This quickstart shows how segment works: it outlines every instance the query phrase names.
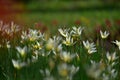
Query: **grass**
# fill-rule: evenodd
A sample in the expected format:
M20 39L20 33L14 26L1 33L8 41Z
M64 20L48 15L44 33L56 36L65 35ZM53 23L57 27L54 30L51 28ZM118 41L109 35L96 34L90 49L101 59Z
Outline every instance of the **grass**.
M88 5L92 7L90 7L90 11L88 6L84 1L80 3L79 2L75 2L69 1L71 2L64 1L56 2L52 1L54 2L50 2L43 5L39 5L39 3L35 2L27 5L26 4L26 9L27 11L21 14L13 14L7 18L16 15L16 22L17 22L24 26L23 29L21 29L19 34L13 32L15 35L14 34L12 38L11 37L9 33L7 36L3 36L7 34L7 32L3 30L2 33L6 33L2 35L0 34L1 41L0 43L4 42L3 46L1 47L0 48L0 80L41 80L46 79L44 80L49 80L51 78L57 78L54 80L58 80L60 79L65 80L69 77L71 77L75 80L104 80L103 77L107 77L111 80L119 80L120 71L119 66L120 68L120 59L115 57L120 57L118 47L113 44L110 40L114 41L117 38L114 38L114 34L119 31L119 25L115 25L115 21L120 19L119 5L118 2L116 7L111 9L103 9L106 5L103 6L103 4L101 1L100 3L92 2ZM73 26L84 26L84 30L82 34L77 38L73 37L73 34L68 36L72 37L70 39L70 44L69 41L67 42L65 37L58 32L58 28L61 28L66 29L71 28L71 31ZM110 32L110 37L109 35L108 39L103 40L98 32L96 34L93 32L95 28L100 25L102 30L106 30ZM90 54L83 44L83 41L85 41L88 40L91 42L94 42L95 47L97 50L97 52ZM36 34L38 38L38 34L34 33L34 28L39 34L39 29L45 30L44 29L45 26L46 28L45 34L46 33L45 37L45 41L40 38L34 40ZM21 66L20 64L17 68L12 61L13 59L16 60L20 60L20 63L25 62L26 65ZM107 26L105 22L107 20L108 20L112 23L112 27L108 28L105 27ZM62 39L61 40L57 40L52 37L55 35L58 37L62 37ZM115 70L119 73L118 74L114 79L115 74L114 71L113 72L114 74L111 74L112 70ZM74 76L69 76L69 75L72 70L75 71L75 74L71 74ZM25 30L27 34L27 36L21 33L24 29ZM33 62L32 63L33 57L37 58L37 61ZM11 46L9 52L7 46L6 48L6 44ZM32 28L33 33L29 32L28 28ZM25 51L25 57L22 56L24 53L20 52L21 50ZM23 35L23 36L28 39L21 39L21 35ZM71 42L73 38L76 38L72 41L76 43L73 45L69 45L74 43ZM112 68L111 65L112 63L117 63ZM97 9L91 9L97 5ZM113 56L114 52L115 50L116 52L116 56ZM96 77L95 74L99 73L98 74L100 73L100 75ZM70 10L75 8L77 8L77 10L72 10L74 11ZM9 39L8 36L10 37L10 43L8 44ZM8 30L11 26L10 26L5 29ZM42 44L42 49L38 50L41 46ZM20 46L19 50L15 48ZM34 54L37 53L34 51L38 51L38 54ZM64 44L63 45L63 41L66 41ZM24 50L24 47L27 47L27 51L26 48ZM34 3L37 5L35 6L34 7ZM109 51L110 55L107 53ZM72 58L71 56L76 56ZM95 62L92 63L91 60ZM73 6L73 4L76 4L76 5ZM76 69L79 67L79 70ZM109 4L106 6L110 6ZM60 48L61 48L62 46L62 51ZM82 10L80 9L85 8ZM108 54L108 57L106 57L107 55ZM70 33L70 31L67 32ZM67 68L64 67L67 66ZM102 75L105 74L105 76ZM60 4L62 5L57 5ZM118 40L120 39L119 37ZM93 45L92 48L93 50ZM47 54L50 53L49 55Z
M107 27L103 25L106 25L105 21L107 20L111 21L112 25L112 29L114 30L118 27L115 25L114 24L115 20L119 20L120 18L119 16L120 12L116 10L98 10L94 11L85 11L69 12L30 12L24 13L20 15L18 13L17 18L17 22L23 23L21 24L26 27L30 27L34 28L36 23L41 24L43 25L37 26L40 29L44 27L47 27L49 32L49 34L53 34L57 32L58 27L62 27L75 26L73 25L80 26L78 25L83 26L87 28L89 33L97 27L95 26L98 26ZM20 19L23 19L24 17L24 21Z
M63 37L65 36L61 33L63 32L59 30L60 34L56 35L56 37L46 38L42 37L43 35L37 30L30 29L21 34L23 36L17 41L20 42L15 44L17 45L12 44L12 42L9 43L10 47L3 46L0 48L1 54L0 60L2 64L0 66L2 72L0 73L1 79L2 80L6 80L4 79L11 80L46 80L53 79L54 77L55 80L62 79L64 80L72 78L72 80L79 80L77 79L84 80L89 80L98 79L103 80L107 77L111 80L119 80L119 57L118 59L119 53L118 47L115 47L109 40L100 38L100 36L96 38L98 38L99 42L91 40L91 37L85 38L84 37L83 33L78 35L78 33L83 29L79 27L80 28L75 28L80 31L78 32L74 31L75 29L73 28L70 29L67 34L67 37ZM107 48L106 45L108 45L108 43L113 46ZM118 74L118 75L115 75L117 70ZM23 33L27 32L27 35ZM116 56L114 52L114 50L116 52ZM13 60L17 62L15 64ZM88 40L91 42L86 42ZM113 69L114 70L116 71L114 73ZM89 50L91 51L93 52L89 52ZM98 74L98 76L94 75ZM115 44L117 45L116 41ZM72 34L69 33L73 32L72 33ZM4 60L4 61L1 60L5 59ZM105 74L105 76L102 75ZM109 51L110 53L107 52ZM114 65L112 64L115 63Z
M119 2L106 2L98 0L82 1L84 0L80 1L48 1L34 2L36 1L30 2L27 6L26 4L26 9L29 10L40 10L47 11L45 10L52 11L67 10L78 10L81 9L79 10L90 9L101 9L105 8L103 9L117 8L118 9L120 7ZM35 4L37 5L34 5Z
M54 13L50 12L46 13L39 12L35 13L37 12L33 12L23 13L20 17L18 14L18 19L23 18L24 18L26 23L31 23L27 25L33 25L32 23L38 22L40 21L44 22L49 25L50 25L51 21L54 20L58 20L59 22L59 24L68 24L66 23L70 24L74 24L72 23L76 20L82 20L80 19L84 18L89 21L92 21L93 23L93 24L97 22L98 21L101 22L102 22L106 19L119 19L119 14L120 12L116 10L109 11L103 10L98 10L94 11L85 11L69 12L52 12ZM97 18L97 21L96 20L95 18ZM63 20L64 18L64 22Z

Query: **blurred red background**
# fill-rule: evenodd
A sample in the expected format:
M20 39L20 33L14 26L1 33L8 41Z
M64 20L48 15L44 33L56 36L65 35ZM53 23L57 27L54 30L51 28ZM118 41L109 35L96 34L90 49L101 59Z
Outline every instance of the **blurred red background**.
M18 0L0 0L0 20L8 23L8 22L12 21L16 21L16 15L17 15L25 11L24 8L24 4Z

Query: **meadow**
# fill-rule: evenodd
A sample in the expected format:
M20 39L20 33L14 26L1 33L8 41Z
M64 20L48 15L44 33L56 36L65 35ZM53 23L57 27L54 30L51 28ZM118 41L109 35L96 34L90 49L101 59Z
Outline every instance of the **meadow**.
M119 3L116 4L115 8L110 7L112 4L103 5L103 3L98 1L94 2L94 1L88 4L83 2L79 3L79 2L74 2L74 7L72 1L61 1L58 3L53 1L48 4L40 5L36 2L27 4L26 7L26 12L20 13L11 14L10 17L8 14L6 17L10 18L15 16L15 22L6 23L0 20L0 80L119 80L120 72L120 35L119 37L120 31L120 19Z
M89 80L119 80L119 74L120 76L119 69L119 65L120 67L119 60L119 56L120 43L118 40L114 40L110 38L111 32L107 30L101 31L103 30L99 30L96 34L96 38L94 39L85 36L85 32L87 31L85 27L78 26L78 27L74 26L70 28L64 28L66 27L60 28L58 30L58 34L57 34L53 36L47 36L49 35L37 29L31 29L29 28L24 30L20 27L12 22L11 23L10 25L5 25L2 21L1 23L1 36L0 34L1 40L0 50L1 52L1 58L0 56L1 66L0 64L1 71L0 75L2 80Z

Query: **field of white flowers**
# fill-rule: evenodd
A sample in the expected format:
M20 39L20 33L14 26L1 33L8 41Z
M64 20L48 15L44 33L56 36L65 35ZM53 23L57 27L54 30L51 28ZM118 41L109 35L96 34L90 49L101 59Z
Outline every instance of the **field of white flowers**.
M119 56L120 58L120 41L118 40L112 40L111 42L110 35L110 31L106 30L99 30L99 33L92 33L97 35L95 40L92 39L91 36L87 37L85 37L85 32L86 34L87 29L86 27L78 26L74 26L70 28L66 28L62 27L58 29L58 34L50 36L49 37L47 33L43 33L39 30L35 29L24 29L13 23L13 22L9 25L7 25L2 22L0 22L0 80L119 80L120 72L120 61Z

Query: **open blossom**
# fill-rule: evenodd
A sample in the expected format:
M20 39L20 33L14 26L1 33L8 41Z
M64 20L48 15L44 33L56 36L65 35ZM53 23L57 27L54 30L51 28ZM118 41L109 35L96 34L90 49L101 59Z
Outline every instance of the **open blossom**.
M71 31L72 35L77 37L80 36L84 28L80 27L76 28L78 27L73 27L72 29L74 30Z
M51 37L47 42L46 47L47 50L53 50L55 42L54 41Z
M86 71L87 75L96 80L98 80L102 77L99 75L101 75L105 68L104 63L100 62L97 63L93 61L91 61L91 65L86 68Z
M10 42L9 40L6 44L7 48L10 48L11 47Z
M22 31L22 35L21 36L22 40L24 40L28 39L27 32L28 31Z
M90 54L96 52L97 51L96 48L90 48L92 49L88 49L88 53Z
M56 56L56 54L61 52L62 50L62 44L57 45L54 49L53 52Z
M84 40L83 43L83 44L86 49L89 49L95 47L94 43L90 43L87 39L86 43Z
M11 30L12 32L16 32L20 31L20 27L17 25L13 23L15 22L11 22Z
M39 49L38 50L42 49L42 44L41 43L37 41L36 44L35 44L31 46L35 49Z
M69 35L68 31L70 30L68 29L64 29L64 30L60 28L59 30L58 28L58 30L63 37L67 37Z
M48 42L47 40L46 49L48 50L52 50L55 55L56 53L61 51L62 50L62 46L60 42L61 42L61 37L58 37L54 36L53 38L49 38Z
M69 62L76 56L78 55L74 54L70 54L70 52L66 52L64 51L60 53L60 57L63 61L68 62Z
M116 79L117 74L118 76L118 71L114 69L113 68L110 72L110 73L114 79L115 77Z
M32 61L32 62L36 62L38 59L38 55L37 51L34 51L32 57L31 55L32 59L31 57Z
M44 78L43 80L57 80L51 75L50 70L46 69L45 68L45 72L44 70L40 70L40 72Z
M61 77L66 77L70 79L68 80L72 80L73 75L79 70L79 67L75 67L74 65L69 65L65 63L61 63L63 64L58 65L58 72Z
M94 43L90 43L89 41L84 42L86 41L83 41L83 44L86 49L87 49L89 54L93 53L97 51L95 47L95 44Z
M109 36L109 32L105 31L104 34L100 29L100 34L103 39L107 38Z
M106 73L105 71L102 76L102 80L116 80L117 75L118 77L118 72L113 66L109 65L108 66L107 65L105 69Z
M11 24L10 25L6 24L2 24L4 23L1 21L0 22L0 32L3 32L7 34L8 35L13 36L13 34L18 32L19 30L20 32L20 27L17 25L13 23L15 22L11 22Z
M16 46L17 51L19 52L22 57L25 57L27 53L27 47L26 46L22 48L18 46L17 48Z
M112 42L115 43L118 47L120 51L120 42L117 40Z
M27 33L27 31L23 31L21 36L22 40L26 40L33 41L40 39L45 39L43 38L44 36L45 35L40 32L36 30L30 29L29 29Z
M108 52L107 52L106 56L109 62L116 60L118 57L116 56L116 52L115 52L111 54Z
M73 38L70 37L72 36L68 36L67 38L66 36L66 40L63 40L63 44L65 44L67 46L71 46L74 42L73 43Z
M20 69L28 64L24 63L26 62L21 62L18 60L16 60L12 59L13 66L17 69Z

